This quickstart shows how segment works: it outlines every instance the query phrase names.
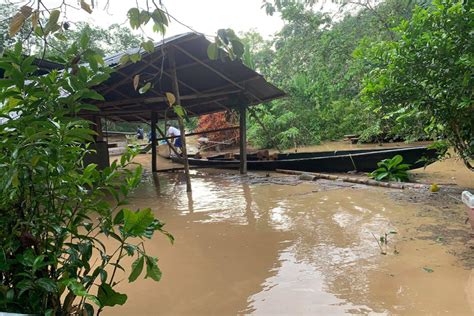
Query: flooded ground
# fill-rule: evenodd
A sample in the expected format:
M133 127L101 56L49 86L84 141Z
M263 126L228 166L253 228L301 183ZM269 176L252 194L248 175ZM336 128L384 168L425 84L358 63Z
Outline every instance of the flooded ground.
M117 290L127 293L129 298L126 305L105 310L106 315L230 315L237 314L284 315L335 315L346 314L369 315L474 315L474 246L470 229L464 222L466 209L458 200L456 187L437 193L400 191L327 181L303 182L292 176L272 175L270 182L265 174L252 173L246 178L234 173L210 170L192 172L193 194L186 194L182 173L152 175L147 169L143 183L130 200L132 208L150 207L177 239L173 246L161 235L146 243L147 252L158 255L163 275L162 281L139 280L132 284L122 282ZM457 170L452 175L441 172L441 179L457 182L462 171ZM137 159L148 168L150 155L142 155ZM473 179L460 177L468 186ZM386 233L388 243L379 243Z

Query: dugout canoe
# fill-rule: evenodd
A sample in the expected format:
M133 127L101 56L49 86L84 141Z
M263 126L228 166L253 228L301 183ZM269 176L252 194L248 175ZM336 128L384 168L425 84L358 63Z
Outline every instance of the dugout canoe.
M401 155L404 163L410 164L410 169L415 169L423 167L433 162L437 156L436 150L428 148L424 146L408 147L370 149L350 150L315 152L291 153L286 153L278 154L275 160L257 160L257 154L247 154L247 170L255 170L272 171L278 169L282 169L313 172L347 172L351 171L370 172L378 168L377 163L384 159L389 159L397 155ZM189 165L198 167L211 168L225 168L234 169L239 168L240 163L238 154L232 159L225 158L224 154L206 159L189 158ZM174 156L173 161L180 162Z

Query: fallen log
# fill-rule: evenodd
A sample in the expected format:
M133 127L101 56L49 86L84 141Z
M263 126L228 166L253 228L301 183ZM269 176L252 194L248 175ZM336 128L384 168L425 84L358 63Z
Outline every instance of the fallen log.
M365 179L353 177L333 175L330 174L316 173L297 171L292 170L276 169L276 172L285 174L294 175L299 175L301 180L305 180L312 181L319 179L324 179L338 181L353 183L363 184L367 185L383 187L400 189L411 188L427 188L428 186L421 184L410 183L382 182L371 179Z

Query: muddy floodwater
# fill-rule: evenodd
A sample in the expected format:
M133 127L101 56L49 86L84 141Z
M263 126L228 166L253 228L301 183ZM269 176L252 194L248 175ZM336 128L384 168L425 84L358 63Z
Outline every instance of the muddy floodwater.
M133 208L151 207L156 216L166 223L166 227L177 239L173 246L164 237L158 235L146 242L147 252L158 256L163 276L161 282L140 279L129 285L125 279L117 288L129 296L126 305L104 310L106 315L225 315L246 314L269 315L474 315L474 248L470 227L464 222L466 210L453 193L442 193L447 197L420 191L413 195L397 190L346 184L328 181L304 182L295 177L275 174L251 173L245 178L234 173L211 170L192 171L193 194L186 194L183 175L179 173L165 173L154 175L146 169L142 185L129 200ZM150 155L143 155L137 158L147 166ZM452 175L444 173L448 182L458 181ZM389 243L381 243L380 238L386 236Z

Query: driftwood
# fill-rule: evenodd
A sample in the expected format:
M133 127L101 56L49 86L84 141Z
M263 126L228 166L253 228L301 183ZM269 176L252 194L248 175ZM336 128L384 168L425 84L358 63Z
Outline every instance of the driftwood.
M422 184L408 183L382 182L370 179L365 179L353 177L333 175L329 174L315 173L306 172L289 170L277 169L276 172L286 174L295 175L299 175L301 180L305 180L312 181L319 179L323 179L355 183L383 187L400 189L411 188L426 188L427 186Z

